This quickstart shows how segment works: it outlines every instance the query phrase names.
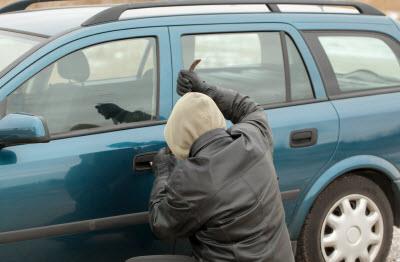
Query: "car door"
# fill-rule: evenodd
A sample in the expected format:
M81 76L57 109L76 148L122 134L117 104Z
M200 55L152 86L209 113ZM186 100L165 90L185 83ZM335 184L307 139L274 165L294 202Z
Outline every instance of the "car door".
M148 28L106 32L71 42L50 53L9 82L7 87L0 89L0 97L6 97L2 102L5 113L24 112L43 116L47 122L52 139L49 143L20 145L0 149L0 261L97 261L123 261L132 256L153 254L170 251L171 246L154 238L147 224L148 199L152 185L151 164L151 155L164 145L163 127L172 107L170 53L168 31L164 28Z
M331 104L326 99L326 95L316 66L312 59L303 39L297 30L288 24L271 23L239 24L231 25L210 25L175 27L170 29L172 42L173 72L175 77L181 68L188 68L193 59L203 59L197 68L198 74L209 83L237 90L253 98L264 107L273 131L275 149L274 158L286 211L287 222L290 223L297 203L302 197L314 177L318 175L321 170L331 157L336 147L338 134L338 116ZM175 94L174 101L180 98Z
M341 123L340 141L337 154L333 161L338 162L349 157L364 155L380 157L390 162L399 168L400 164L398 154L399 150L400 124L399 114L400 108L398 101L400 97L400 56L399 33L396 29L393 33L391 26L379 26L377 30L382 30L382 33L360 30L333 30L307 31L305 33L309 45L313 47L313 52L320 67L326 68L323 75L327 86L328 94L340 117Z

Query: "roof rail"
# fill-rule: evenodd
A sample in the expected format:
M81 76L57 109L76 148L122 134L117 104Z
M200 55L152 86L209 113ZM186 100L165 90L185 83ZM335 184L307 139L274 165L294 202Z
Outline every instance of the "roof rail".
M50 2L67 1L65 0L20 0L0 8L0 14L11 12L20 11L24 10L30 6L31 5L36 4L34 3Z
M282 4L305 5L314 5L339 6L352 7L358 10L360 14L369 15L384 16L385 14L372 6L364 3L353 1L331 0L171 0L164 0L166 1L154 2L150 2L127 4L117 5L104 10L85 21L81 26L90 26L109 22L118 21L121 15L127 10L148 8L161 7L186 6L205 5L227 5L244 4L248 5L255 4L264 4L268 6L272 12L281 12L278 5Z

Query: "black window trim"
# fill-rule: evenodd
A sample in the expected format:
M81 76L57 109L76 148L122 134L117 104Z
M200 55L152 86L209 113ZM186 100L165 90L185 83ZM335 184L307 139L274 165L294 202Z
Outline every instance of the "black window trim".
M6 100L11 94L20 88L28 81L34 77L44 69L53 64L72 53L94 46L100 45L112 42L134 39L141 38L152 38L156 41L156 45L155 49L157 58L156 57L157 75L156 102L156 116L154 120L149 120L131 123L109 126L78 130L59 133L54 134L50 134L50 141L69 138L86 136L91 135L113 132L152 126L162 125L166 124L166 120L160 120L160 88L161 84L160 79L160 53L159 36L156 34L151 34L149 35L145 35L112 39L85 46L83 47L68 53L54 61L42 69L37 73L33 75L22 84L17 87L14 91L7 95L7 97L2 101L0 103L4 103L7 104Z
M327 55L318 38L320 36L359 36L370 37L381 40L391 49L397 58L400 65L400 48L399 41L392 36L383 32L366 30L327 30L303 30L301 33L306 42L317 65L328 97L331 100L345 99L350 98L367 96L391 93L400 92L400 86L392 86L376 88L364 90L357 90L346 92L340 91L339 85L333 68Z
M316 98L315 87L311 77L310 72L308 66L305 62L303 55L298 47L296 42L288 31L284 30L267 30L269 29L261 30L252 30L236 31L233 29L231 30L226 30L207 32L192 32L182 33L180 36L181 39L185 36L207 35L216 34L234 34L257 33L272 33L274 32L279 34L283 56L283 60L285 73L285 81L286 101L266 104L260 104L260 106L266 110L269 109L288 107L299 105L318 103L323 102L328 100L323 98L320 99ZM306 71L313 97L309 99L292 100L291 88L292 88L290 76L290 65L288 53L288 47L286 39L286 36L290 38L294 45L301 59L303 64ZM182 48L181 49L182 60L183 59ZM180 62L183 64L183 61Z

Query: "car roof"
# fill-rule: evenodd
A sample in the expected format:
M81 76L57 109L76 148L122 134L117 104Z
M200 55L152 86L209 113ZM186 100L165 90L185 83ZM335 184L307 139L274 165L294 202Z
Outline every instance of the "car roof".
M57 35L83 26L87 26L129 19L151 17L185 15L231 13L260 13L281 12L276 4L271 3L286 3L288 0L266 0L272 2L266 5L265 0L250 0L246 2L243 0L216 0L212 1L202 0L180 0L178 1L150 2L120 5L88 6L68 7L52 9L40 10L22 11L0 14L0 29L19 32L46 37ZM290 4L297 8L310 8L309 4L316 6L334 5L349 5L359 14L364 13L368 15L384 15L384 14L370 6L361 3L340 1L316 0L291 0L288 2L308 3L303 5ZM333 14L344 14L348 12L341 11L337 12L332 7L326 16ZM316 11L300 11L300 13L311 15ZM354 17L360 16L358 15L351 15Z
M24 11L2 14L0 16L0 29L8 30L46 37L53 36L72 29L80 27L84 21L98 13L110 7L110 5L106 6L75 7L40 10Z

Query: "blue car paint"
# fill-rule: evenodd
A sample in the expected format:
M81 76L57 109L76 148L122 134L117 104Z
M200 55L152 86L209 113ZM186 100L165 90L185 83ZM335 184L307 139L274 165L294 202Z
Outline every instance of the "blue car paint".
M165 145L163 138L163 125L152 126L69 138L56 139L47 144L30 144L12 147L0 151L0 212L9 215L0 217L0 232L4 232L73 222L145 211L148 209L148 199L152 185L153 177L150 173L133 172L133 161L135 155L150 152L155 152ZM85 246L104 237L116 237L119 241L115 251L106 253L92 251L93 261L121 260L133 255L153 254L170 252L172 248L170 243L160 241L154 238L148 226L137 225L131 228L109 232L88 233L42 240L36 240L0 246L0 261L20 261L24 255L13 252L16 248L25 248L29 250L36 245L59 246L54 253L50 252L41 259L35 254L35 261L72 261L76 255L69 250L74 249L82 260L86 251ZM12 81L4 88L0 89L0 94L5 94L8 86L17 87L36 73L59 58L73 51L96 43L141 35L157 35L160 40L159 50L160 56L160 119L166 119L172 107L172 93L170 88L172 81L170 50L168 32L166 28L117 31L90 36L64 45L40 59Z
M398 170L400 167L400 162L399 157L400 147L395 145L400 145L400 120L397 116L400 111L400 106L398 102L400 95L399 93L385 94L337 100L331 102L340 116L340 132L338 149L334 157L327 166L328 170L326 170L317 176L310 189L306 190L307 194L302 201L290 226L290 231L293 237L298 237L304 220L313 202L320 192L331 182L339 176L353 170L368 168L379 171L393 181L400 179L400 174ZM364 155L357 155L361 151Z
M309 182L331 158L337 145L339 129L339 123L337 114L330 102L317 103L267 110L266 111L273 133L275 147L274 158L275 166L280 179L280 185L281 191L299 190L303 191ZM298 31L292 26L286 23L248 23L232 26L228 24L220 24L212 26L206 25L179 26L170 28L173 65L173 73L176 78L182 66L181 39L182 35L193 33L200 33L254 31L282 31L289 35L297 45L298 49L303 57L309 71L310 79L313 86L316 98L322 101L327 99L326 93L316 65L307 47L305 42ZM296 149L290 148L289 143L290 132L294 130L308 129L306 128L318 128L318 145L313 147ZM297 199L285 201L286 220L289 224L292 220L292 216L297 204ZM179 95L174 92L174 103L179 99ZM176 90L176 83L174 83L173 90Z
M383 146L390 139L379 135L385 132L385 124L372 125L384 114L395 114L399 110L388 111L387 103L396 104L398 93L360 98L355 105L352 100L325 101L326 95L318 70L305 42L298 31L303 29L314 30L324 29L372 31L388 34L399 40L400 36L398 28L389 18L345 15L258 14L244 15L208 15L152 18L128 20L87 27L53 38L0 79L0 101L33 75L59 58L82 47L108 40L139 36L158 35L160 39L161 90L160 95L160 115L164 120L168 117L173 104L178 98L174 91L174 80L181 66L181 60L178 35L193 28L207 32L225 30L234 31L255 28L262 30L284 30L293 38L308 68L317 98L323 100L318 103L267 110L275 140L275 159L282 190L301 189L301 193L297 200L285 204L292 239L297 239L306 215L319 193L337 177L357 168L371 168L380 171L392 179L400 192L400 179L395 156L390 157ZM141 152L154 151L164 145L161 126L148 127L55 140L47 144L25 145L6 148L0 151L0 209L11 216L0 216L0 232L81 220L131 212L139 212L147 209L147 201L152 178L149 174L138 174L132 171L132 158ZM29 249L38 261L53 261L57 256L59 261L70 261L79 256L80 261L119 259L135 255L166 252L172 247L165 243L158 243L151 235L148 227L138 226L128 230L92 233L49 239L26 241L0 246L0 261L20 261L24 254L15 254L16 249ZM359 134L370 134L372 139L368 145L371 155L356 155L364 149L364 141L356 141L342 125L351 125L353 119L365 113L363 106L369 99L378 101L376 108L384 108L377 114L366 115L362 124L368 126L369 130L361 130ZM296 152L288 147L288 133L294 129L309 128L311 124L318 125L321 135L318 146L308 149L300 149ZM93 186L85 199L86 210L95 210L87 214L80 214L79 204L70 193L81 190L86 186ZM93 251L104 242L109 246L114 238L120 247L111 250L120 250L119 255ZM55 251L41 257L33 251L42 246L53 247ZM78 173L90 174L87 181L69 179ZM314 165L307 166L308 170L298 170L306 159L318 162ZM117 173L123 182L109 181L111 172ZM380 145L382 157L372 151L376 145ZM120 185L124 192L132 192L127 196L118 194ZM391 138L399 137L393 125ZM114 189L103 189L106 184L116 185ZM48 192L35 200L35 193ZM50 217L55 217L60 220L45 221ZM96 176L90 177L91 170L95 170ZM144 189L137 193L137 185ZM31 207L24 210L20 205ZM72 184L72 191L66 186ZM49 204L49 199L57 200Z
M369 169L378 171L392 179L398 178L400 174L398 169L388 161L378 157L370 155L361 155L357 156L349 157L331 165L332 161L328 164L330 165L329 169L324 171L321 175L318 175L312 183L310 188L307 188L305 196L301 199L299 208L297 206L296 212L292 221L289 225L289 230L291 234L295 239L299 236L304 220L316 198L329 184L337 178L349 172L356 170L369 168ZM400 193L400 187L397 187Z
M311 104L301 105L290 107L267 110L267 114L273 133L274 142L275 146L274 157L275 168L280 179L279 182L281 191L283 192L298 189L303 193L312 178L316 176L332 157L336 149L339 130L338 119L336 112L329 102L323 102ZM314 128L318 129L318 144L312 147L292 149L289 144L290 133L294 130L300 130ZM298 200L293 200L285 201L286 220L289 225L295 217L294 214ZM293 240L297 238L290 231Z
M34 139L38 141L41 139L49 139L49 132L47 127L45 123L41 117L24 114L7 114L0 122L0 144L10 145L9 143L13 141L19 141L28 139L32 140ZM12 133L12 136L9 134Z
M0 217L0 231L3 232L54 225L92 219L146 211L148 207L148 199L154 178L150 173L134 172L132 162L133 156L146 152L155 152L165 145L163 141L163 125L87 136L55 140L47 144L36 144L12 147L0 151L0 211L8 216ZM170 243L160 241L154 238L148 226L138 226L108 231L90 232L62 237L9 244L0 246L0 261L21 261L26 255L22 253L15 253L15 249L21 248L30 252L34 252L33 248L39 246L53 247L50 251L42 252L46 255L34 254L32 261L73 261L79 252L79 261L83 261L85 252L92 252L90 261L120 261L134 255L169 253L172 249ZM116 240L119 246L113 246L112 252L96 251L103 241L111 243ZM96 242L96 248L92 247Z

